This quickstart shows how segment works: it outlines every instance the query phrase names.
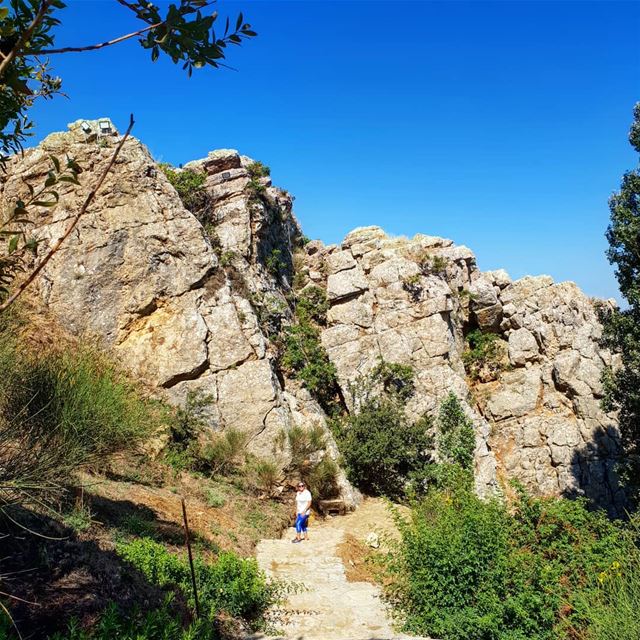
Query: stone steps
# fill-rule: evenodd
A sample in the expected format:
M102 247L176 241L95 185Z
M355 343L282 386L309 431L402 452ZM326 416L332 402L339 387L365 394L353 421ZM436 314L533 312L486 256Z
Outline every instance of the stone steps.
M258 634L251 636L246 640L405 640L410 637L395 631L378 586L365 582L347 582L344 565L338 555L337 547L344 539L346 523L351 516L333 518L313 527L310 540L293 545L291 541L295 534L293 530L289 530L281 540L262 540L257 547L257 559L260 566L270 577L295 585L294 592L289 595L285 602L273 608L268 617L271 624L281 635L270 636Z

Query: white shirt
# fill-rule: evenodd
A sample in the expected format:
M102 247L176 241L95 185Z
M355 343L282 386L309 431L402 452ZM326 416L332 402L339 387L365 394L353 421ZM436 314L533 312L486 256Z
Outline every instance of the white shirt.
M311 493L307 488L301 492L297 492L296 497L296 502L297 514L306 515L310 515L310 506L306 508L308 503L311 503L312 499Z

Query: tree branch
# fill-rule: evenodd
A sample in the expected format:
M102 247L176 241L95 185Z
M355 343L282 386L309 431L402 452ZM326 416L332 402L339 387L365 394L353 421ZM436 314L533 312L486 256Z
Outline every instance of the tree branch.
M0 313L4 312L25 290L34 280L59 249L64 242L72 232L92 202L114 164L125 142L129 136L135 122L132 114L130 117L130 122L127 130L114 152L107 166L99 178L97 182L86 198L80 210L74 217L62 236L55 241L47 253L41 261L10 297L6 301L0 305Z
M49 49L39 50L36 52L25 52L41 55L45 55L60 54L74 52L80 52L96 50L116 44L139 35L150 30L158 27L164 24L164 22L159 22L139 30L119 37L99 44L77 47L67 47L56 49Z
M0 63L0 78L3 75L7 67L18 54L27 41L29 40L33 32L44 17L50 5L51 0L42 0L39 10L29 27L24 31L15 45L8 54L4 57Z

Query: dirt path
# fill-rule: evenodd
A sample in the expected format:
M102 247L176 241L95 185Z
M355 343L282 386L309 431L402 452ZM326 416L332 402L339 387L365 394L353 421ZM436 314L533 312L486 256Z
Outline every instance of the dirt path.
M270 576L303 585L302 590L289 596L288 601L273 612L275 626L283 632L279 638L290 640L399 640L409 637L395 631L382 601L379 587L367 582L348 582L338 548L348 533L363 541L370 532L380 532L393 535L395 528L382 500L367 500L355 513L312 523L309 532L311 540L292 545L293 530L287 531L281 540L262 540L257 546L257 557L260 567Z

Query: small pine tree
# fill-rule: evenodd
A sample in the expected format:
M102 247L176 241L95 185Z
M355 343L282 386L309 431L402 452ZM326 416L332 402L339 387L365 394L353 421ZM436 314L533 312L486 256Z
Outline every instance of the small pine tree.
M443 462L457 465L470 472L473 467L475 447L475 435L472 421L465 413L456 395L451 391L441 404L438 419L438 434L437 443L439 456Z

